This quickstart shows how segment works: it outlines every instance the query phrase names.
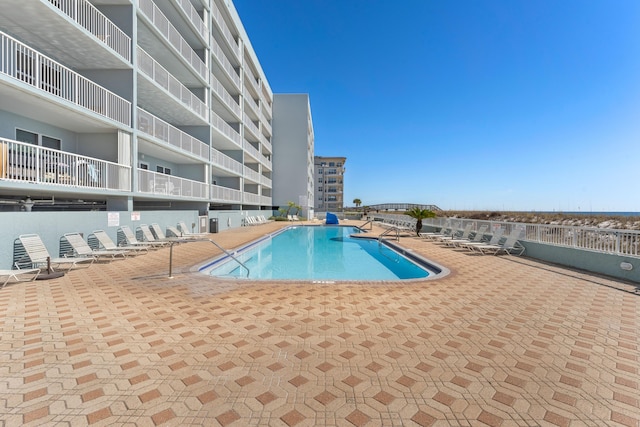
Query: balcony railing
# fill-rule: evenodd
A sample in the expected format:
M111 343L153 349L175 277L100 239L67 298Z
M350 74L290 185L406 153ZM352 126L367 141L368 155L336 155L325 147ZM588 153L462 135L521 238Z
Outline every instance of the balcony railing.
M241 109L238 103L233 98L226 89L212 73L211 75L211 86L212 90L222 102L225 105L235 113L236 117L240 117L241 113Z
M211 3L212 9L211 11L213 20L217 25L220 29L225 39L228 43L231 49L236 56L236 58L240 58L240 49L238 44L234 37L231 33L225 21L224 20L220 11L215 3Z
M142 49L139 46L137 50L138 54L139 69L145 74L169 93L180 102L186 106L203 119L207 120L207 105L202 101L177 79Z
M250 168L244 165L243 169L243 173L244 177L249 179L254 182L259 183L261 179L261 175L257 172Z
M484 224L488 225L490 230L494 227L503 227L505 236L515 227L524 228L524 233L521 240L550 245L560 246L618 255L640 257L640 231L634 230L619 230L543 224L513 223L490 221L455 219L460 228L464 228L468 223L472 223L474 232L480 226ZM444 218L423 219L423 224L441 227L450 219Z
M250 143L246 140L244 140L243 148L246 153L247 153L256 159L260 159L263 157L257 149Z
M235 173L242 176L243 166L241 163L222 153L214 148L212 148L211 153L211 161L213 165L221 168Z
M177 197L207 199L209 199L208 184L198 181L191 180L170 175L163 174L142 169L138 169L138 192L151 194L173 198Z
M240 87L240 78L233 66L224 53L222 49L213 37L211 40L211 50L215 58L219 61L222 66L221 68L224 69L228 77L232 80L238 90Z
M260 179L260 183L265 186L271 188L272 188L272 180L262 175L261 175Z
M216 185L211 185L211 200L221 202L240 203L242 200L242 192L239 190L229 188Z
M31 144L8 140L0 138L0 180L4 180L16 182L27 182L45 185L56 185L70 187L124 191L131 191L131 172L129 166L43 147Z
M176 50L193 68L205 81L207 78L207 66L191 47L178 31L155 4L152 0L138 0L138 4L140 9L143 13L153 24L156 28Z
M182 150L197 156L206 161L209 161L209 145L186 133L142 109L138 107L137 112L137 118L138 124L137 129L143 132Z
M225 120L220 117L212 110L210 111L211 117L211 125L231 140L239 147L242 145L242 138L239 133L228 124Z
M193 26L194 26L202 38L206 41L208 40L208 29L206 24L200 16L197 11L189 0L177 0L177 3L188 17Z
M118 27L90 3L86 0L47 0L53 5L112 49L129 62L131 61L131 39Z
M243 203L247 204L258 205L260 204L262 195L247 192L243 192Z
M245 127L245 129L247 129L251 132L255 139L259 139L260 133L258 128L253 122L249 116L245 113L243 115L243 123Z
M44 56L0 31L0 72L38 89L126 125L130 127L131 119L131 104L126 100L87 79L64 66Z

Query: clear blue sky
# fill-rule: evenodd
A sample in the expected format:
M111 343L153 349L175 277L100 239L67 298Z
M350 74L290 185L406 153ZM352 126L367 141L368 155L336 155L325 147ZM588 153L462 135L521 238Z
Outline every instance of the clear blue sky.
M640 211L640 0L346 0L233 0L274 93L309 93L314 126L316 156L346 156L345 201L348 206L358 197L365 205L388 202L425 203L458 210Z

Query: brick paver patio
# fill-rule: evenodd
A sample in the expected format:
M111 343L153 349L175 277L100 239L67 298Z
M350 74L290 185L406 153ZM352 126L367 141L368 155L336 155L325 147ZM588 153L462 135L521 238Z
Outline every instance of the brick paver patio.
M169 249L71 272L58 279L6 285L0 292L0 426L82 425L341 426L640 426L640 288L628 283L521 258L474 255L408 236L400 243L451 269L447 278L406 283L343 283L329 284L223 281L193 273L191 268L220 252L208 242L187 243L173 248L174 278L168 278ZM211 235L223 247L234 248L282 225L274 223Z

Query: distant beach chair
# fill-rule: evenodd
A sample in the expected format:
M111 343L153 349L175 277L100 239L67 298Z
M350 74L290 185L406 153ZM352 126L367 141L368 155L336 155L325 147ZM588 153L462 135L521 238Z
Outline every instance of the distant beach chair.
M518 256L524 254L525 248L518 240L522 233L522 229L518 228L514 228L502 244L492 245L487 244L474 246L474 249L478 250L483 254L492 252L494 256L502 252L503 252L509 255L516 255Z

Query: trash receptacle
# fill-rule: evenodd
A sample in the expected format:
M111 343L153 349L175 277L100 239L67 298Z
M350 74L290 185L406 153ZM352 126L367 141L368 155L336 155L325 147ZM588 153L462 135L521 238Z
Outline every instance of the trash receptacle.
M209 225L209 232L212 233L218 233L218 219L216 218L210 218Z

